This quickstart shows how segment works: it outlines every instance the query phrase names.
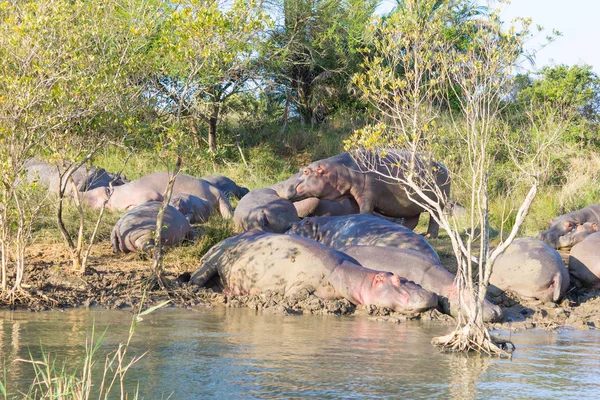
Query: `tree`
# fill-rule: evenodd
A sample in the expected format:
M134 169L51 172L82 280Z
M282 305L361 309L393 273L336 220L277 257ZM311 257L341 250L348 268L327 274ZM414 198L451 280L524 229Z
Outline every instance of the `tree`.
M473 17L464 20L462 29L470 34L467 42L462 35L447 34L455 8L471 4L465 1L406 0L401 2L393 13L373 27L376 31L373 51L364 64L364 71L356 75L353 80L362 96L376 111L376 124L357 132L347 143L348 149L365 148L373 150L369 154L385 155L387 146L408 149L413 157L399 165L402 174L389 176L405 186L410 199L425 208L447 233L451 241L458 268L456 277L462 312L452 333L432 341L444 349L456 351L475 350L491 354L506 355L503 342L491 337L483 320L482 308L494 261L510 244L517 234L537 191L541 170L547 165L544 161L545 152L562 131L545 132L525 131L521 140L513 142L506 140L509 130L501 119L504 101L527 34L527 23L519 32L513 28L504 30L498 17L493 11L488 15L473 13ZM527 193L516 213L514 225L505 239L493 250L490 245L489 201L489 177L494 168L498 148L506 147L520 181L528 185ZM454 187L467 194L467 222L464 228L455 218L443 213L443 202L430 199L423 193L432 191L442 200L448 201L436 185L434 175L424 176L418 173L418 158L432 158L436 152L441 153L460 154L460 161L449 169ZM365 169L376 170L378 157L358 159ZM448 87L459 111L445 110L439 106L448 100Z
M351 75L358 70L362 57L359 51L366 44L365 35L367 26L376 8L377 1L351 0L344 1L322 0L284 0L277 3L273 10L277 24L270 35L271 43L264 49L270 53L266 56L266 74L280 90L285 103L285 124L289 115L290 106L293 106L303 124L320 122L328 114L347 96L347 87Z
M260 1L178 0L164 5L164 12L167 17L162 27L160 36L154 47L154 62L146 84L147 95L151 105L157 109L161 118L174 120L182 126L187 125L197 141L200 129L199 123L208 124L207 144L210 151L215 152L217 148L217 128L219 120L222 116L228 99L245 88L247 80L255 75L253 70L256 60L256 49L261 41L263 32L269 18L263 14Z
M600 145L598 137L600 122L600 78L592 69L591 65L575 65L571 66L560 65L552 67L548 66L540 68L535 79L528 75L522 75L518 78L521 82L520 89L517 93L517 103L526 109L533 102L544 104L569 114L575 109L576 114L569 129L569 136L583 144Z
M141 54L147 46L155 25L157 8L151 3L119 0L108 3L93 3L61 0L51 1L36 0L21 4L7 3L4 10L10 22L4 36L5 61L4 78L24 85L20 90L31 90L26 96L15 96L6 100L8 107L13 106L13 123L18 123L14 115L21 115L21 121L37 122L14 126L13 135L21 131L25 142L36 143L36 151L21 155L18 164L22 166L23 159L34 155L56 165L59 176L59 189L56 216L58 227L71 252L74 270L83 272L94 237L94 233L84 253L84 211L77 191L72 190L71 175L92 158L95 153L109 141L123 141L127 129L122 128L131 124L131 112L140 97L139 89L131 81ZM65 200L73 199L79 214L79 224L74 234L65 223L63 216Z

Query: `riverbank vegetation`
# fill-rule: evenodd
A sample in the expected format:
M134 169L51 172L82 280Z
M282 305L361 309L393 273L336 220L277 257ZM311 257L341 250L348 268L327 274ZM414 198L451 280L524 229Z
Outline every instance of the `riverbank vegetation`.
M364 147L394 144L426 152L446 166L453 176L451 199L455 216L484 198L473 197L473 173L461 133L473 132L473 140L486 140L477 150L485 154L479 184L486 188L486 224L472 223L456 232L460 237L478 230L495 245L502 241L520 218L519 204L530 188L523 172L535 163L536 196L515 235L536 235L552 217L597 202L600 194L599 150L600 79L588 65L546 66L535 74L518 73L531 65L524 44L532 34L525 19L514 29L496 18L493 10L462 0L403 2L388 15L376 15L376 1L208 1L185 0L172 2L125 0L96 3L60 0L31 0L0 3L0 8L0 108L0 220L1 304L26 305L39 295L27 281L40 267L40 257L30 249L63 243L71 264L46 260L66 275L74 273L83 280L93 275L97 260L88 263L84 248L106 242L118 215L79 208L66 189L72 171L82 164L93 164L115 172L121 171L131 180L155 171L172 171L180 164L181 171L197 177L219 172L252 189L267 186L287 178L305 164L343 152L345 140ZM177 256L192 263L215 243L234 233L230 224L214 215L209 223L195 228L201 233L199 242L167 253L166 263L178 263ZM25 162L32 157L63 165L58 199L34 183L24 184ZM395 64L386 55L404 56L419 51L408 38L435 39L422 76L410 71L416 64ZM510 44L499 62L499 54L483 54L482 31L493 34L497 44ZM416 104L407 97L415 77L429 92L427 102ZM418 136L401 125L410 109L417 118ZM389 132L408 132L410 140L389 142ZM484 103L476 104L470 95L485 92ZM488 111L493 107L493 119L474 111ZM435 58L445 51L445 65ZM492 63L502 64L497 70L488 68Z

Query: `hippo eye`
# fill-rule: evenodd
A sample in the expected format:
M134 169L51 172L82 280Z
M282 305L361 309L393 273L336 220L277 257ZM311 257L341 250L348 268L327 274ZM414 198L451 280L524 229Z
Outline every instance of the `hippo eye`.
M310 173L310 171L307 167L305 170L304 168L303 175L309 175Z

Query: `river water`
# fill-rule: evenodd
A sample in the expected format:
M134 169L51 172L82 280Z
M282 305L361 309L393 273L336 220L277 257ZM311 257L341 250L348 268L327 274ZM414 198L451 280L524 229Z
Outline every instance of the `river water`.
M525 399L600 399L600 334L596 331L529 331L513 334L512 339L517 348L511 361L485 357L441 354L430 343L431 337L448 332L451 328L431 322L410 321L398 324L374 321L364 316L278 316L257 314L253 310L215 307L192 310L163 309L146 316L137 326L127 355L145 355L127 374L128 389L132 393L138 383L140 395L147 399L263 398L342 398ZM126 340L133 316L131 312L81 309L62 312L35 313L0 311L0 360L5 362L9 394L28 389L33 377L31 364L12 361L18 358L40 358L40 342L51 357L61 360L68 359L70 365L82 357L86 339L94 328L96 336L106 331L99 353L106 354ZM102 355L97 364L105 363Z

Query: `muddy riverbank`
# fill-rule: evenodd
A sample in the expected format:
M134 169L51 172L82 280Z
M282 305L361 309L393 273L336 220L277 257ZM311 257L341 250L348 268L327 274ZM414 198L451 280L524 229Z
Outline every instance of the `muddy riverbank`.
M158 290L151 282L150 260L134 254L126 255L112 253L108 243L100 243L95 248L88 272L84 275L70 272L69 261L60 245L48 246L39 243L29 249L31 263L24 277L24 293L15 293L14 304L10 305L3 299L2 308L23 309L35 311L81 307L102 307L108 309L138 309L143 302L145 307L171 299L171 306L180 308L203 307L247 307L268 314L288 315L309 314L333 315L366 314L380 320L399 322L409 319L439 320L450 325L454 324L454 319L435 310L417 315L404 315L375 307L357 307L345 300L325 301L306 291L292 298L284 298L276 293L264 293L260 295L236 296L225 295L214 290L201 288L181 282L187 272L191 272L197 267L193 264L180 263L174 256L166 259L166 276L171 283L167 290ZM523 330L537 328L553 330L562 327L572 327L578 329L592 329L600 325L600 291L571 288L566 297L558 304L521 299L507 293L491 299L504 308L504 322L492 324L495 329ZM432 244L441 255L443 263L452 270L451 259L442 240L434 240Z

